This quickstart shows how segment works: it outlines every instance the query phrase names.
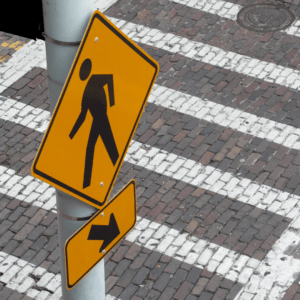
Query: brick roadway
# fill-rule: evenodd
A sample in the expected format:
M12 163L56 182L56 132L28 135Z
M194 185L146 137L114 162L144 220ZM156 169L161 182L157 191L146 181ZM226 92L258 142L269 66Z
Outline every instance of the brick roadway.
M30 39L11 34L10 33L0 32L0 62L4 62L9 60L14 53L23 47L26 43L30 41Z
M253 299L300 299L299 273L300 259L299 217L300 175L299 131L300 95L297 82L299 66L298 34L287 32L261 34L241 29L235 22L234 16L220 17L220 11L209 13L200 1L149 1L120 0L113 5L104 13L161 64L160 73L120 172L112 194L119 190L133 177L137 182L138 222L135 228L106 258L106 299L186 299L190 300ZM30 176L30 168L49 119L49 97L44 45L41 41L29 41L3 33L0 37L8 40L2 47L7 48L14 44L15 54L2 49L0 55L11 55L1 67L0 134L0 299L60 299L60 274L54 189ZM214 1L216 6L236 4L243 7L250 1ZM209 52L220 51L209 59L196 53L208 45ZM270 63L273 69L266 68L255 75L254 58L257 64ZM298 1L284 3L293 10L298 18ZM23 48L17 49L16 41L28 42ZM190 41L196 50L182 49ZM164 35L171 32L173 41ZM163 44L164 37L172 46ZM231 54L240 54L239 60ZM144 26L135 28L135 23ZM226 57L226 63L220 63Z

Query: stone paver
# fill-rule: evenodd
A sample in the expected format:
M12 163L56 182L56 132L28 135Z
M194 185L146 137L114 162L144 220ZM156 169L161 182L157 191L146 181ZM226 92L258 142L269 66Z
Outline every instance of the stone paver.
M121 0L100 5L110 19L160 64L160 71L111 195L115 195L130 179L136 179L138 221L135 227L105 258L106 299L185 299L189 300L300 299L298 276L300 264L300 240L297 234L300 227L299 185L300 147L299 49L298 8L300 1L284 2L297 15L293 26L283 32L260 34L242 29L235 22L237 11L252 1L214 1L209 3L191 0L153 0L145 1ZM44 41L31 41L0 32L0 59L4 62L0 67L0 196L0 299L39 299L52 300L61 298L58 234L54 188L30 176L31 165L50 119L48 83Z

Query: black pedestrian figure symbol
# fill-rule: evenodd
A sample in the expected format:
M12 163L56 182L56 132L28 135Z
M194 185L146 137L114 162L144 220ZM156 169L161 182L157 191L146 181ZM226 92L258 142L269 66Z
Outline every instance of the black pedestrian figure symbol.
M86 150L85 166L84 175L83 188L90 187L95 146L98 138L100 136L109 155L111 162L115 165L118 159L119 155L111 128L107 114L107 101L104 87L107 83L109 100L110 107L115 105L113 83L113 74L108 74L106 75L92 75L88 81L82 99L81 112L69 136L72 139L79 129L85 120L88 109L93 117L93 119ZM81 66L79 74L81 80L84 81L88 78L91 72L92 64L90 59L85 59Z

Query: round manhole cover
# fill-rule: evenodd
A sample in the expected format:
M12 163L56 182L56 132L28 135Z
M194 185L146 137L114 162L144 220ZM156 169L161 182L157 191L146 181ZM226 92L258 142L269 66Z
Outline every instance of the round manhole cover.
M295 15L288 9L284 7L273 4L255 4L242 8L237 15L237 23L242 27L249 30L259 32L267 32L278 31L284 29L288 27L292 24L295 19Z

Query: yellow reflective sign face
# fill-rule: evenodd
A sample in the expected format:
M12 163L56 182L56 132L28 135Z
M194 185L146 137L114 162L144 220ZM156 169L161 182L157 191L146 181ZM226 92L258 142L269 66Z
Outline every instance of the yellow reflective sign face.
M87 273L113 249L117 244L134 226L136 222L136 205L135 182L133 179L129 184L110 201L105 208L101 210L68 239L65 245L65 252L67 287L69 289L73 288Z
M100 12L96 10L92 16L70 71L42 142L32 167L32 175L80 199L89 204L99 208L105 204L118 173L145 106L159 69L158 63L154 60L143 50L135 44Z

